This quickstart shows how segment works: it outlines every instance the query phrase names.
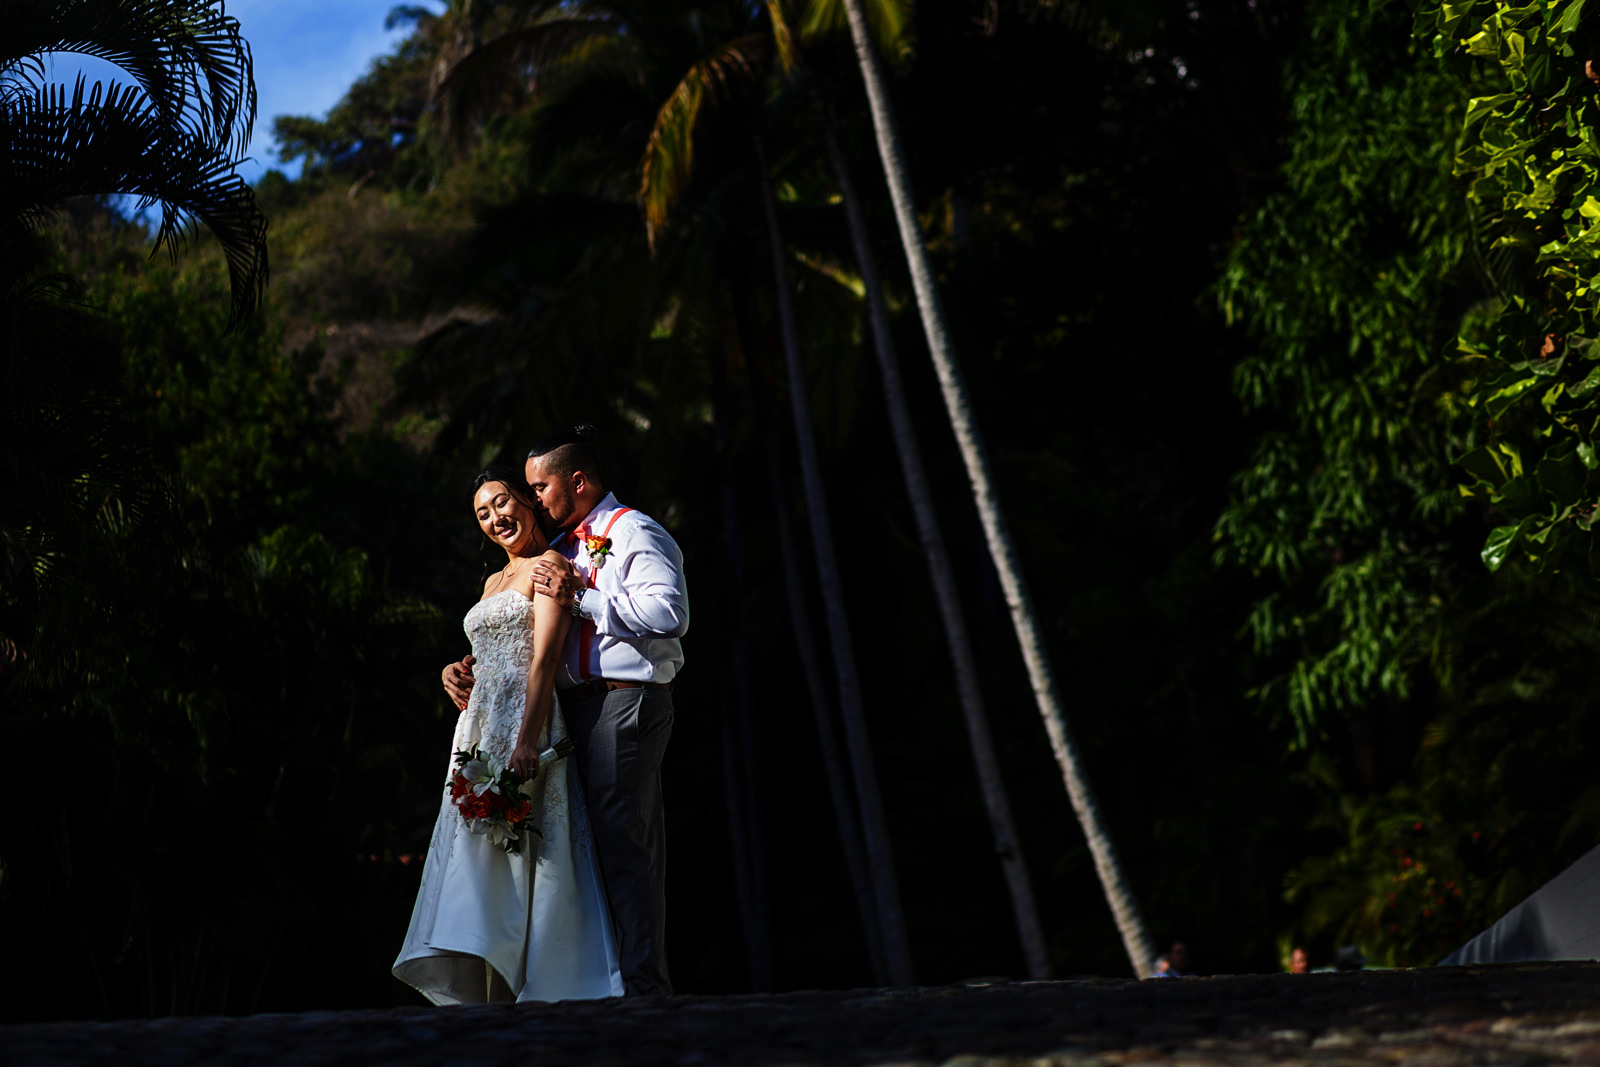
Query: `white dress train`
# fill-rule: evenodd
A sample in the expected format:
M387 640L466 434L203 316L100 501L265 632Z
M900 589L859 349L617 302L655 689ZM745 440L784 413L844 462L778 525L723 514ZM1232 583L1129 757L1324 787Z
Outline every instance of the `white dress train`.
M490 998L485 963L503 979L519 1002L610 997L624 994L614 937L577 770L568 758L546 771L529 820L544 836L526 836L520 853L506 853L483 836L473 835L444 791L409 930L392 972L437 1005L480 1003ZM533 605L520 591L508 590L482 600L467 613L464 625L473 647L475 686L455 729L452 753L477 744L484 755L503 766L508 762L524 712L527 673L532 651ZM566 734L559 708L553 707L539 746Z

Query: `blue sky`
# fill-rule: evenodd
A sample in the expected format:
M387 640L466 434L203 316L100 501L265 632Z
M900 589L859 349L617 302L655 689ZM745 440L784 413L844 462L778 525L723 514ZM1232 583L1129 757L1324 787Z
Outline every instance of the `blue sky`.
M323 116L339 99L347 87L367 69L373 59L389 50L407 32L405 27L384 31L385 15L402 0L228 0L226 11L238 20L253 52L259 101L257 121L249 149L250 160L238 172L253 183L267 168L279 165L270 135L272 117L284 114ZM107 64L62 55L52 63L52 79L71 82L81 68L91 80L117 78L117 70ZM441 2L429 5L441 10Z

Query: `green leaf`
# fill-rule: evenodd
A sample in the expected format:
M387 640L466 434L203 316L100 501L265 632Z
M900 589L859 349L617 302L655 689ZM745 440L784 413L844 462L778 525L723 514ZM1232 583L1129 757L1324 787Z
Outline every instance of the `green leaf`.
M1450 38L1456 37L1461 24L1471 13L1475 5L1472 0L1466 2L1453 4L1446 3L1441 5L1434 23L1440 36Z
M1466 50L1469 55L1485 58L1498 58L1499 50L1498 35L1489 30L1482 30L1466 41Z
M1576 0L1569 4L1566 10L1551 29L1552 38L1563 38L1577 31L1586 5L1586 0Z
M1486 398L1485 403L1491 416L1496 416L1523 395L1539 386L1540 380L1538 376L1531 376L1514 382L1493 392Z
M1464 127L1469 128L1495 111L1500 105L1510 101L1515 101L1519 96L1514 93L1503 93L1470 100L1464 121Z
M1498 527L1492 530L1483 547L1481 557L1486 567L1491 571L1497 571L1509 556L1521 535L1523 523Z
M1498 452L1510 459L1512 475L1520 478L1523 472L1523 464L1520 451L1513 445L1505 441L1500 441L1495 446Z

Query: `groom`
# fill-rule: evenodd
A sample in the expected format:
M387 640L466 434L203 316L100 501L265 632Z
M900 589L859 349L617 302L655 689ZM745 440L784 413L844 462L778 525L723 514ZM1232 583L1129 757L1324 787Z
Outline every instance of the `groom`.
M560 704L575 750L618 938L621 975L628 995L671 994L665 954L665 833L659 769L674 718L671 685L684 660L679 638L688 628L689 612L681 552L664 528L638 511L621 506L602 484L590 426L549 434L529 452L525 472L553 545L570 561L564 565L540 561L533 570L534 591L553 598L574 615L556 682ZM465 663L447 669L445 683L449 691L452 671L463 693L471 684L470 666Z

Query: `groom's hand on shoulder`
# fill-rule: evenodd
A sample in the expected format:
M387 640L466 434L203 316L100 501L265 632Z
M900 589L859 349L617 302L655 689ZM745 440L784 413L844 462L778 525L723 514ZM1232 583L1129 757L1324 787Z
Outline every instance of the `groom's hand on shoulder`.
M570 561L562 560L558 562L548 558L541 558L532 566L532 586L535 593L551 597L564 607L570 605L578 590L586 586L576 567Z
M447 665L442 672L442 682L447 694L458 709L464 709L468 702L473 684L475 680L471 669L476 660L469 654L460 661Z

